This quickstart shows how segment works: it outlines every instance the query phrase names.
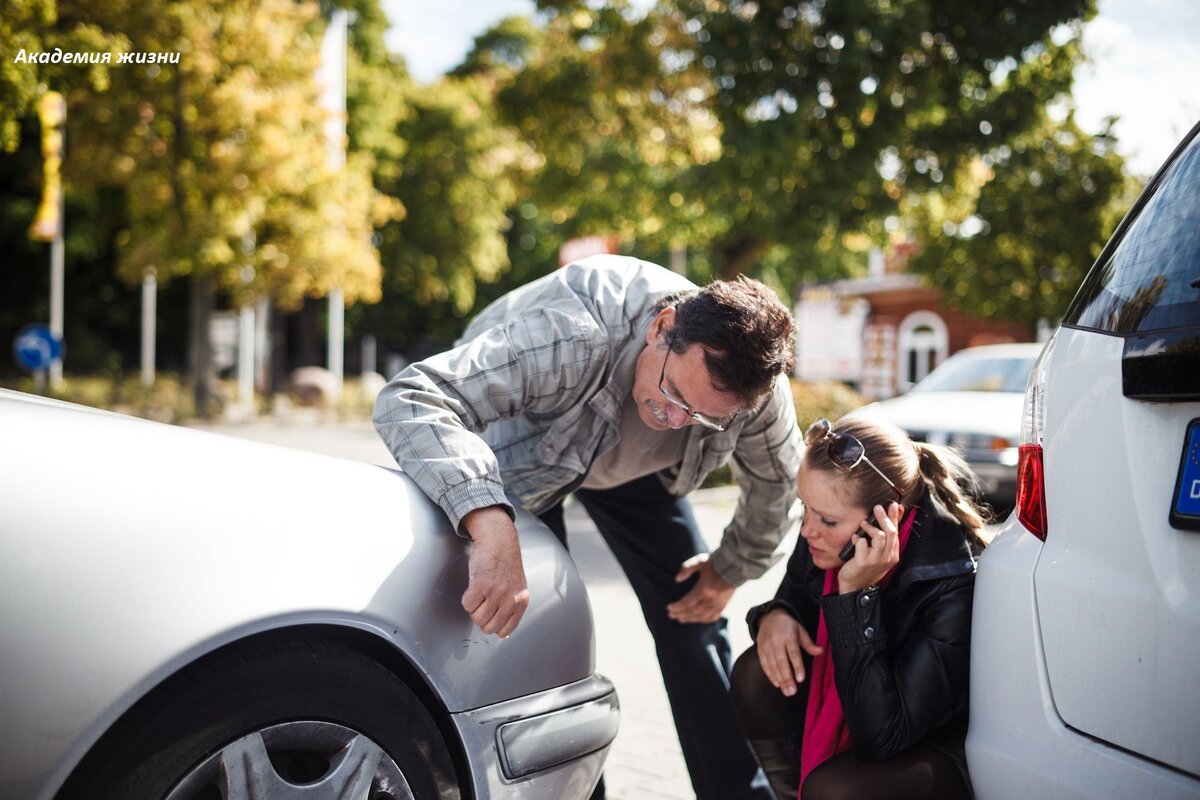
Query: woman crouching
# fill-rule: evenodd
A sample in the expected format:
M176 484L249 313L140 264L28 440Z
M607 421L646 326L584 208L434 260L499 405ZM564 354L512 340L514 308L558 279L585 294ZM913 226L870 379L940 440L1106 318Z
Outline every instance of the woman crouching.
M774 600L752 610L747 617L755 644L738 659L732 677L732 693L740 725L780 799L887 798L971 798L964 751L968 692L971 616L976 560L983 547L984 511L972 501L975 480L964 462L948 448L912 442L902 430L879 421L843 417L835 426L821 419L806 431L807 450L797 477L797 493L804 506L801 537Z

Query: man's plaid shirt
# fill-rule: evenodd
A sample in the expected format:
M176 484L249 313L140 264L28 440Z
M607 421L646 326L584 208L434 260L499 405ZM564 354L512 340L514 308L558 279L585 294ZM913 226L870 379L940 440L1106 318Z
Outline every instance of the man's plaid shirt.
M503 296L474 319L455 348L409 366L392 379L377 398L374 419L377 430L403 470L445 511L457 531L466 513L485 506L519 504L535 514L547 510L581 483L595 457L616 445L621 406L632 389L636 364L659 298L697 288L683 277L650 263L623 256L595 256L568 266ZM758 576L773 563L776 548L796 517L795 481L802 448L788 381L782 377L758 410L739 413L725 433L696 425L690 426L682 463L659 474L669 492L678 496L698 488L710 471L728 462L741 492L736 512L710 562L719 575L733 586Z

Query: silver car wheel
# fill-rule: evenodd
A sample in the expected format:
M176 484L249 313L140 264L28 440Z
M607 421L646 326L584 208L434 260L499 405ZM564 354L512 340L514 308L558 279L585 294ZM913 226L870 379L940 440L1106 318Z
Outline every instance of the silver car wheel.
M228 645L187 666L155 688L119 719L86 756L56 797L60 800L459 800L462 794L451 751L428 707L402 679L373 659L341 643L280 632Z
M217 791L222 800L413 800L414 796L398 764L372 739L347 727L324 721L298 721L271 726L244 736L223 747L186 774L163 800L201 800Z

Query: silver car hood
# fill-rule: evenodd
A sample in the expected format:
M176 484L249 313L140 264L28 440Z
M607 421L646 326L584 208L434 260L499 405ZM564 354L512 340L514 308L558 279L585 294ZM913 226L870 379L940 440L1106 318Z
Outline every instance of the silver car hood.
M479 633L459 604L466 586L469 543L454 534L444 514L400 471L180 428L0 390L0 786L55 751L82 750L149 688L206 652L255 632L295 625L347 625L377 635L402 651L452 712L471 709L585 678L593 672L592 620L584 588L566 551L539 521L522 511L518 522L532 602L519 628L508 641Z

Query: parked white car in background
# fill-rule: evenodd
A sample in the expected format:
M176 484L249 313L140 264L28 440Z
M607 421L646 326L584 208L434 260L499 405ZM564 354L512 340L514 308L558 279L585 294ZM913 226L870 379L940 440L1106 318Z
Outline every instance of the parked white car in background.
M960 452L978 477L985 499L1001 513L1011 509L1015 499L1019 431L1024 394L1032 368L1043 346L1032 342L978 346L958 351L939 365L905 395L870 404L853 413L884 419L904 429L913 440L953 446Z
M1017 507L981 559L974 601L968 763L979 800L1022 798L1200 798L1200 438L1200 124L1143 192L1098 259L1036 366L1026 395L1022 426Z

